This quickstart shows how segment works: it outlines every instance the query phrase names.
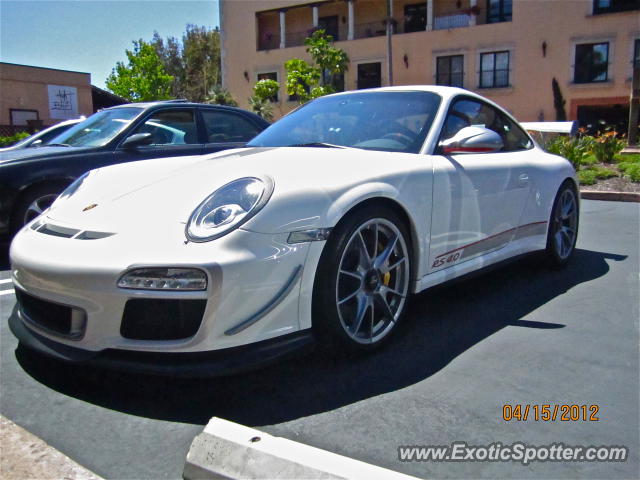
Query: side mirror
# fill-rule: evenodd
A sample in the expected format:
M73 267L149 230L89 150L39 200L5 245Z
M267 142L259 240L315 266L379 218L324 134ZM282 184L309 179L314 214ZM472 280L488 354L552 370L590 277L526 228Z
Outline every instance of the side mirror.
M153 136L149 133L138 133L132 135L125 139L121 146L124 148L134 148L139 146L143 146L152 144L153 140Z
M37 139L39 140L36 140L29 145L29 148L34 148L42 146L43 142L42 143L42 139Z
M477 153L490 153L500 151L504 145L501 137L495 131L482 127L476 127L473 126L462 128L455 136L440 143L439 147L444 154Z

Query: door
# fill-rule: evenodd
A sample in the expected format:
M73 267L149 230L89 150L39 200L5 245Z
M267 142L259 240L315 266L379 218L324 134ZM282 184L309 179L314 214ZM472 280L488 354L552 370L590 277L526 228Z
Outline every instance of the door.
M201 113L206 134L206 142L204 146L204 153L210 153L226 149L242 147L262 130L251 121L240 114L231 111L220 109L202 109Z
M120 161L129 161L160 157L198 155L203 153L204 144L199 138L195 108L175 108L154 111L139 125L129 134L148 133L152 136L151 144L132 148L119 147L116 153Z
M381 62L376 62L374 63L366 63L358 64L357 75L357 83L358 89L377 88L381 86Z
M450 138L463 128L469 126L481 126L495 131L502 137L504 145L501 151L489 153L434 155L434 178L433 213L431 234L429 272L437 271L491 252L506 246L513 238L520 223L530 191L530 176L529 157L532 143L528 136L503 112L477 99L462 96L455 100L450 107L441 132L440 141Z

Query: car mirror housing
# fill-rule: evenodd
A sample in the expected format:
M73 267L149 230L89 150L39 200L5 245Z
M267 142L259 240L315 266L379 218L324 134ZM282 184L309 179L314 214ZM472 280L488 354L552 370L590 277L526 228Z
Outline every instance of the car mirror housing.
M121 146L124 148L134 148L140 146L150 145L153 141L153 136L149 133L138 133L132 135L125 139Z
M503 141L499 134L492 130L483 127L469 126L461 129L457 134L450 138L441 142L439 146L442 153L447 154L476 153L491 153L500 151L503 147Z

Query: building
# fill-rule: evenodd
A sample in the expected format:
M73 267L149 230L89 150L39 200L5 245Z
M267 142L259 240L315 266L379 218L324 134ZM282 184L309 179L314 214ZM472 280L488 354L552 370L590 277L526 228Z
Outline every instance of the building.
M5 134L15 131L40 129L54 124L66 119L77 118L82 115L87 116L93 114L91 81L89 73L78 72L5 63L0 63L0 127Z
M640 62L640 0L422 0L392 0L392 72L395 85L428 84L456 85L479 93L502 105L523 121L556 120L555 100L560 104L564 100L567 117L587 124L602 119L612 124L627 119L633 62ZM312 2L288 0L220 0L223 83L245 109L255 81L262 78L274 78L282 84L285 77L284 62L293 57L309 59L302 42L316 28L323 28L335 37L336 45L348 53L351 63L344 80L346 90L388 85L386 24L388 0L329 0ZM282 87L273 109L280 116L296 106ZM554 97L553 78L558 82Z

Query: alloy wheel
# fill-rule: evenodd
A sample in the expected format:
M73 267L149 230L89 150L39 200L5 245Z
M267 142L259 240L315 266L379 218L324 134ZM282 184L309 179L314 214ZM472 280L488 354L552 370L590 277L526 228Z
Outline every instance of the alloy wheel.
M29 205L25 213L23 221L24 225L28 223L41 214L48 208L51 206L58 196L57 194L48 194L37 198Z
M573 250L575 243L577 231L578 209L575 194L571 188L566 188L561 194L556 206L553 219L553 243L556 253L561 260L564 260L570 256Z
M341 325L349 337L357 343L370 344L378 342L391 331L402 313L408 292L410 267L407 246L402 233L391 221L383 218L374 218L359 226L350 237L342 254L337 273L335 299Z

